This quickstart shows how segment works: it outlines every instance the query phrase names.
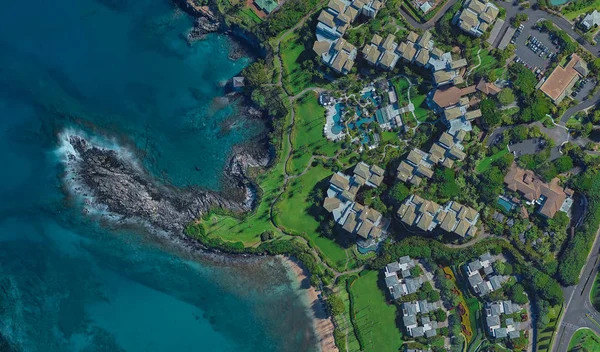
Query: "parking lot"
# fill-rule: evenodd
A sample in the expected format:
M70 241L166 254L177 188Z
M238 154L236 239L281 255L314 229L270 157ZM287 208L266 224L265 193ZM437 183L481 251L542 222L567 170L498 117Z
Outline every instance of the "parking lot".
M519 30L515 34L516 56L515 60L536 72L537 69L541 70L537 74L543 73L549 65L553 56L557 54L559 49L552 41L548 33L543 33L532 27L533 23L527 22L523 24L523 28L518 36Z
M591 79L586 79L579 81L573 88L572 97L580 102L584 100L592 89L593 89L596 84L596 82Z

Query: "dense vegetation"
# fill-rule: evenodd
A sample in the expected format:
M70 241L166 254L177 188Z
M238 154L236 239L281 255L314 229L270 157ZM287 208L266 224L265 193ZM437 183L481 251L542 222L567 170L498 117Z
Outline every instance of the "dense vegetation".
M587 197L588 203L588 207L586 215L582 225L576 230L575 235L569 241L567 247L561 255L559 259L560 265L558 271L558 279L565 285L576 285L579 281L579 275L581 270L585 264L600 225L600 175L597 169L588 169L585 173L577 177L573 183L573 186Z

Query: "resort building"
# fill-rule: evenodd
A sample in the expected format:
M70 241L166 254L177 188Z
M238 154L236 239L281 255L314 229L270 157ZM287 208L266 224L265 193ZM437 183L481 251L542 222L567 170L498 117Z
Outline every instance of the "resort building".
M402 256L398 261L387 264L384 270L385 283L393 299L397 299L406 295L416 293L422 285L424 281L419 277L412 277L410 270L418 264L408 256Z
M500 93L501 89L494 84L493 83L489 83L484 79L482 77L476 87L476 90L481 92L487 95L491 95L494 96Z
M439 226L442 230L459 236L463 238L475 236L478 230L476 225L479 219L479 213L472 208L453 201L448 202L444 208L436 203L422 198L417 195L411 195L398 209L397 215L403 223L409 226L414 226L423 231L428 232L432 231Z
M397 178L404 182L409 182L415 186L419 186L423 178L431 178L433 175L433 163L429 161L429 155L419 149L415 148L409 152L407 159L401 162L397 170Z
M411 31L405 40L398 45L394 42L395 38L393 35L388 35L385 40L379 35L374 35L370 43L366 44L362 51L363 56L368 63L374 66L381 67L387 70L392 70L400 59L429 69L433 72L434 80L437 85L452 84L459 84L464 82L463 77L464 72L467 62L465 59L453 60L452 56L450 52L445 53L441 50L435 47L431 33L426 30L421 36Z
M594 10L594 11L586 15L580 23L580 27L586 31L588 31L593 28L600 26L600 13L598 10Z
M555 69L541 86L540 90L546 94L557 105L567 96L571 94L571 90L576 83L583 77L585 77L589 73L586 62L576 54L572 54L571 59L565 67L559 65Z
M459 103L443 111L442 120L449 128L448 133L454 134L461 130L468 132L472 130L472 122L473 120L482 116L481 109L469 110L470 102L468 98L463 98Z
M415 302L406 302L402 304L403 324L407 334L414 338L422 337L424 336L429 338L437 335L438 322L430 320L429 313L441 308L441 304L438 302L431 303L425 300Z
M475 294L479 296L484 296L501 288L504 283L508 281L509 277L505 276L497 275L494 270L492 264L497 260L488 252L481 255L480 257L465 265L465 271L468 277L469 285Z
M366 61L373 66L378 66L388 70L392 70L399 59L399 57L395 50L398 44L395 41L395 37L391 34L388 35L385 40L375 33L370 43L366 44L362 51Z
M504 301L488 302L485 308L487 332L490 337L499 339L504 338L514 339L520 337L520 323L515 322L513 318L505 318L503 324L501 317L504 315L511 315L521 312L522 310L521 306L509 300Z
M454 86L439 88L435 90L431 99L431 104L433 109L439 112L443 112L443 110L457 105L463 102L462 98L467 97L472 94L476 92L476 85L472 85L464 88L459 88Z
M454 22L464 31L470 34L478 37L481 36L491 27L498 16L499 10L497 6L490 2L478 0L471 0L466 2L464 8L457 17L455 17Z
M553 218L557 211L568 212L573 202L573 190L559 186L559 178L553 178L550 183L546 183L536 176L533 171L522 169L513 163L504 180L507 189L516 192L526 199L531 204L536 204L540 206L536 212L547 218Z
M313 46L313 51L322 58L323 63L331 68L336 72L341 74L345 74L349 73L353 66L356 58L357 51L355 47L342 38L352 23L360 14L370 18L374 17L383 5L383 2L376 0L367 1L361 0L356 0L352 2L341 0L330 0L326 9L321 12L317 20L316 33L316 40Z
M346 231L352 234L356 234L363 239L377 239L386 231L389 224L389 220L383 218L381 214L377 211L354 201L360 187L364 185L371 187L377 187L382 183L384 170L376 166L370 166L361 162L354 168L352 176L348 176L340 172L333 174L330 180L330 184L327 192L327 196L324 201L323 206L333 217L336 222Z

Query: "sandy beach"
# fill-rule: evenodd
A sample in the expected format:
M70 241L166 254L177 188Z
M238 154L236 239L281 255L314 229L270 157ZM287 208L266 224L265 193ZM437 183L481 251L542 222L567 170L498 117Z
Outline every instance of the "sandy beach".
M316 335L319 341L320 350L323 352L339 352L338 348L335 345L334 336L333 338L334 325L332 319L328 314L325 305L326 304L319 299L319 292L309 284L308 272L297 262L289 257L281 256L281 257L295 275L300 285L300 290L304 292L307 300L307 304L310 309L313 320Z

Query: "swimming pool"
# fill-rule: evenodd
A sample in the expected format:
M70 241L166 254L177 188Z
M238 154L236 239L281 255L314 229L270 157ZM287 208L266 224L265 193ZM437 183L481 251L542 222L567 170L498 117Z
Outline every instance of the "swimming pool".
M341 122L341 118L343 109L343 105L339 103L338 102L335 106L336 114L333 115L333 120L334 124L332 125L331 130L332 134L336 135L340 134L343 130L344 127Z
M497 204L508 213L514 209L515 205L514 203L502 197L499 197Z

